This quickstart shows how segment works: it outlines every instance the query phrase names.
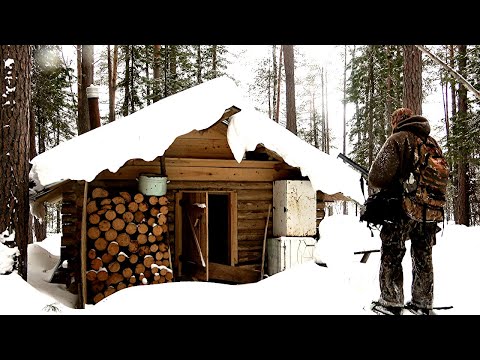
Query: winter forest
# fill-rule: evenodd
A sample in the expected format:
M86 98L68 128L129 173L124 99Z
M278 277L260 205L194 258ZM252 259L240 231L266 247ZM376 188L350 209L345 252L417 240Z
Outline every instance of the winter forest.
M443 112L440 127L434 131L448 159L451 171L446 212L446 218L462 225L473 226L480 224L480 191L479 187L480 157L480 45L338 45L335 65L341 79L338 85L342 94L343 118L343 134L339 140L331 129L327 84L333 77L322 64L306 59L299 45L270 45L269 55L259 59L252 69L254 77L247 83L248 95L272 120L280 123L299 137L325 152L331 153L334 138L340 146L339 150L359 164L368 169L378 151L391 132L389 116L396 108L404 106L421 115L424 98L432 92L435 84L440 84ZM53 204L48 207L46 221L41 223L29 213L29 160L64 141L91 130L86 90L92 84L108 89L99 99L100 107L104 108L100 121L104 124L129 115L159 100L208 80L227 74L226 70L236 56L230 56L232 46L220 45L0 45L0 104L0 172L0 234L15 233L15 242L7 246L17 246L20 253L16 267L20 275L26 280L27 247L30 242L45 240L47 232L61 232L60 205ZM355 110L347 114L347 105Z

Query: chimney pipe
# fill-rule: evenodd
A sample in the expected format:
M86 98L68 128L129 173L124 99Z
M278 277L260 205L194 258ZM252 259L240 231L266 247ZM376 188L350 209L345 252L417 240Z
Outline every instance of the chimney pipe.
M90 129L91 130L95 128L100 127L100 123L99 102L98 103L99 95L99 91L98 87L92 84L86 88L86 95L87 95L89 111Z

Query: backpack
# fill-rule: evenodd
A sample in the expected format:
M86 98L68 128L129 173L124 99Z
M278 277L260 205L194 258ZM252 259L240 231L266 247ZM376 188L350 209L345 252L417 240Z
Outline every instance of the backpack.
M444 220L444 208L446 201L445 195L449 176L449 169L448 164L438 144L429 136L425 141L416 135L416 140L414 156L414 166L407 179L403 180L403 188L404 192L402 206L405 213L408 217L417 221L428 222L440 222Z
M449 176L449 167L438 145L430 136L424 141L416 135L415 140L414 165L406 180L401 181L401 190L384 190L370 195L360 209L360 221L367 221L367 226L372 232L372 226L377 227L389 222L394 222L400 217L406 215L413 220L424 222L443 222L444 213L443 209L446 202L445 194Z
M367 226L372 232L372 226L377 228L382 225L388 222L393 222L402 215L402 200L401 193L388 190L381 190L381 191L371 194L360 209L360 222L367 222Z

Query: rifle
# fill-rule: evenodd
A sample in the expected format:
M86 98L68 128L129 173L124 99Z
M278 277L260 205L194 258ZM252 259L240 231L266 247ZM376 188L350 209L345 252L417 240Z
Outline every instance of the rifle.
M368 180L368 175L369 171L365 168L352 160L346 156L342 153L339 153L338 156L340 158L346 163L353 167L355 169L360 172L365 180Z
M367 184L368 184L368 176L369 172L367 169L353 161L342 153L339 153L338 156L340 158L346 163L353 167L356 170L361 173L360 181L361 191L362 189L362 194L364 194L364 179Z

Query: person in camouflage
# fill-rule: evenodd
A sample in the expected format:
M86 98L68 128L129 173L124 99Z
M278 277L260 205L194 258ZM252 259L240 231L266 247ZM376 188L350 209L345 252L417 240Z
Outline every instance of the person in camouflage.
M421 314L433 314L434 274L432 258L432 248L435 243L436 233L440 229L435 222L424 223L411 219L404 214L394 223L390 222L383 225L380 234L381 242L381 255L379 275L380 297L378 301L372 303L372 310L376 309L388 314L400 315L404 307ZM407 108L401 108L394 111L391 116L392 134L386 141L377 155L369 171L368 184L374 190L395 189L401 194L402 180L406 178L413 166L415 146L415 134L422 136L428 136L430 132L430 125L426 118L414 114L412 110ZM404 305L403 274L402 261L406 252L405 240L411 239L411 247L412 269L411 300Z

